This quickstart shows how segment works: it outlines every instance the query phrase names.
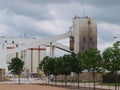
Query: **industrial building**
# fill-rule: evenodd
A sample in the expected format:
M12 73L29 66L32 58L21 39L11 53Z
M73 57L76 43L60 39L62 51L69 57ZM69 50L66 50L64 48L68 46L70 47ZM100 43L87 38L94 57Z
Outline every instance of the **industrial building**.
M16 57L16 53L17 55L17 57L24 61L25 67L23 67L33 73L36 73L37 71L38 66L41 60L43 60L43 59L46 55L46 47L41 45L42 46L35 46L19 52L7 55L7 63L9 63L12 58L15 57ZM34 40L36 39L21 38L17 38L11 39L13 38L6 38L8 39L4 38L1 40L4 40L6 45L7 50L11 51L13 49L17 47L21 47L22 46L31 44L28 42L34 43Z
M10 62L11 58L15 57L17 54L19 58L21 58L25 63L25 69L29 70L30 73L37 73L37 69L40 62L46 55L46 47L49 46L50 48L50 56L53 57L54 57L54 52L56 47L57 48L64 50L68 52L73 52L77 53L87 49L90 48L97 48L97 26L96 21L97 20L86 17L79 17L75 16L73 19L73 25L71 26L69 31L63 34L62 34L48 38L43 39L27 38L9 38L1 37L0 40L0 66L1 70L3 70L7 71L7 63ZM70 38L70 45L66 46L61 44L56 41L63 39L65 39L66 38Z
M70 28L70 30L72 33L71 37L70 37L72 40L71 42L72 43L72 41L73 41L74 41L73 45L71 44L71 49L73 49L75 53L81 52L87 49L92 48L97 48L97 26L96 21L97 20L86 17L76 17L76 15L73 19L73 24Z

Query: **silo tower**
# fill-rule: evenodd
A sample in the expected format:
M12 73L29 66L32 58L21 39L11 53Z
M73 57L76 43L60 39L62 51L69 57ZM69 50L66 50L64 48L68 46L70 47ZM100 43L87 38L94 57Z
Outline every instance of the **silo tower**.
M70 28L70 30L72 34L72 36L70 38L70 49L74 51L76 53L81 52L87 49L92 48L97 48L97 27L96 20L91 18L85 17L79 17L75 16L73 19L73 24Z

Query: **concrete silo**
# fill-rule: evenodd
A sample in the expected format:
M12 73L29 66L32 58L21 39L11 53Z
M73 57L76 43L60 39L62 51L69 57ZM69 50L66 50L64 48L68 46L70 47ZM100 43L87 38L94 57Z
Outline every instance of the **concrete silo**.
M97 25L95 20L87 17L78 17L76 15L73 19L73 24L70 28L70 30L72 34L72 40L73 40L71 45L70 43L70 49L74 51L76 53L81 52L87 49L92 48L97 48ZM74 48L71 47L75 46L74 47ZM72 45L73 44L75 45Z

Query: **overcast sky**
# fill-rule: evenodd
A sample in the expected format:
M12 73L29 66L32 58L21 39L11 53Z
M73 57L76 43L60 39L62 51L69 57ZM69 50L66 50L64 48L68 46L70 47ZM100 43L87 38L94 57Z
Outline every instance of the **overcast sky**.
M96 18L98 27L98 49L101 50L108 46L116 40L112 37L117 36L119 40L120 38L120 0L0 0L0 36L19 37L23 37L25 32L27 35L27 37L32 37L36 36L41 37L48 37L56 35L67 32L72 24L73 17L76 15L81 17L86 16L93 18ZM85 10L85 14L84 12Z

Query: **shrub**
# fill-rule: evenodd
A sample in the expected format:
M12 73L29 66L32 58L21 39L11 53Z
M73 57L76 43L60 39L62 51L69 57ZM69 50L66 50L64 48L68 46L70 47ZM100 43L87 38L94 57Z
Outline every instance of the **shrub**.
M116 75L116 76L113 74L106 74L102 76L104 77L103 78L102 82L111 83L120 83L120 74Z

